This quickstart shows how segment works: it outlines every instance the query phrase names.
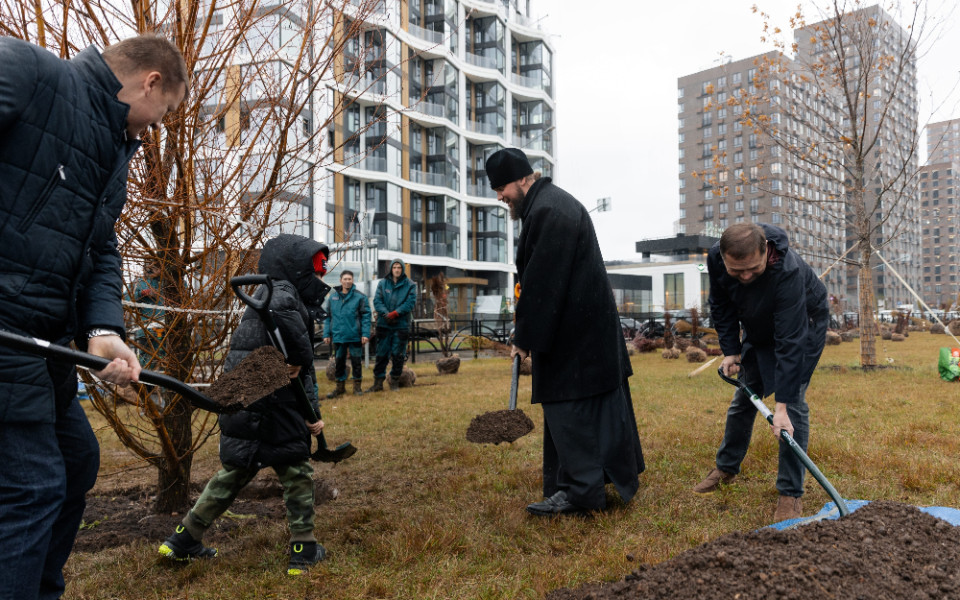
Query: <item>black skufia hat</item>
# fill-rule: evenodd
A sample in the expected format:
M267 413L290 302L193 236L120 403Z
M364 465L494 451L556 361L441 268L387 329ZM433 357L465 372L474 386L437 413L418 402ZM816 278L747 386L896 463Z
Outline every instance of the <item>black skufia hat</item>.
M526 156L521 150L513 148L508 148L497 151L486 160L485 168L492 190L521 179L534 172Z

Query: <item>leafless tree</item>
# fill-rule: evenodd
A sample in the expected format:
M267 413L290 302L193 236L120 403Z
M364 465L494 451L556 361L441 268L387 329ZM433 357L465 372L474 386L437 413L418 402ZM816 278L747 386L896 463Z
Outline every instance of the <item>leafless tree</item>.
M211 381L220 372L229 335L240 315L228 283L232 275L253 270L263 239L282 230L310 235L325 224L310 219L317 167L329 161L340 147L327 142L327 133L364 81L364 59L352 49L352 61L345 61L346 45L363 32L365 18L376 8L376 0L341 0L337 2L288 1L279 4L249 0L143 0L117 4L106 0L39 0L27 3L1 0L0 25L3 34L27 39L65 58L90 45L102 47L136 33L159 32L176 41L194 77L187 101L156 130L143 135L143 147L131 165L129 200L116 230L130 288L147 260L161 264L162 345L144 344L138 350L149 355L148 367L196 385ZM85 375L94 403L127 448L158 470L157 512L181 511L187 505L193 452L215 431L216 419L175 394L139 388L115 391ZM131 332L148 326L143 304L131 301L127 317Z

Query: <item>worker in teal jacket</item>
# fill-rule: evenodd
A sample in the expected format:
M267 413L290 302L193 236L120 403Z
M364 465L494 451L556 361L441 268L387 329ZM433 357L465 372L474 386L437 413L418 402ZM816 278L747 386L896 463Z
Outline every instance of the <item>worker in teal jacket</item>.
M353 391L355 395L362 395L361 383L362 379L362 346L367 344L370 336L371 314L368 298L354 286L354 273L345 269L340 276L341 285L334 287L328 298L327 316L323 327L324 343L334 343L336 389L326 396L330 399L344 395L346 391L346 360L349 355L351 361L353 381Z
M405 264L401 259L397 259L392 262L389 276L379 282L374 299L374 307L377 312L377 321L376 334L377 338L376 361L374 369L374 384L367 392L383 391L387 363L392 360L389 385L390 389L396 391L399 387L399 380L406 356L406 347L409 336L410 314L414 308L416 300L416 285L405 275Z

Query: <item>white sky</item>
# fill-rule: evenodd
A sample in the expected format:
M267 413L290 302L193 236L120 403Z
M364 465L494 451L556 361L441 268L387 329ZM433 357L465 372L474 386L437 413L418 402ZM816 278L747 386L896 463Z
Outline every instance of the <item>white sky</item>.
M612 198L612 211L592 213L605 260L639 260L634 243L640 239L673 236L673 223L678 219L677 78L715 66L722 52L737 60L773 49L760 41L763 22L750 8L755 4L773 16L772 24L789 31L788 17L801 0L598 0L592 4L577 0L533 0L532 13L542 20L556 47L555 66L558 176L554 182L592 209L600 197ZM960 20L954 0L933 0L930 10L941 24L939 40L928 42L928 51L919 61L920 125L960 117ZM810 23L820 20L812 10L805 15ZM925 158L925 137L922 138L921 158ZM931 116L931 105L940 108Z

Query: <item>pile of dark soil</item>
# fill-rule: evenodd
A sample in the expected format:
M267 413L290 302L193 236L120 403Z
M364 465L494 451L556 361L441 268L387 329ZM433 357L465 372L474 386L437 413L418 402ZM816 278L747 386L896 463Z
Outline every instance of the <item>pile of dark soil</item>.
M656 565L644 565L617 583L589 583L574 590L564 588L547 594L547 600L671 599L700 600L726 598L742 600L774 599L778 600L836 598L873 600L932 599L960 599L960 539L957 528L912 506L888 501L873 502L838 520L822 521L783 531L767 528L754 532L729 534Z
M78 552L97 552L138 541L152 541L159 545L183 519L183 514L155 514L152 509L154 488L138 487L111 491L106 494L89 494L82 523L73 549ZM238 528L267 520L279 523L285 523L286 508L282 500L282 487L277 479L265 473L246 486L229 509L231 515L218 518L204 537L204 542L213 546L225 543ZM320 505L337 497L340 493L331 481L315 478L315 504ZM192 486L191 496L196 498L202 490L202 482Z
M231 371L224 374L208 388L207 395L216 403L226 407L235 404L247 406L283 387L290 384L284 357L280 351L270 345L256 349L250 353Z
M533 430L534 425L531 419L520 409L514 410L502 410L485 413L474 417L468 427L466 434L466 440L475 443L489 443L498 444L502 442L512 442Z

